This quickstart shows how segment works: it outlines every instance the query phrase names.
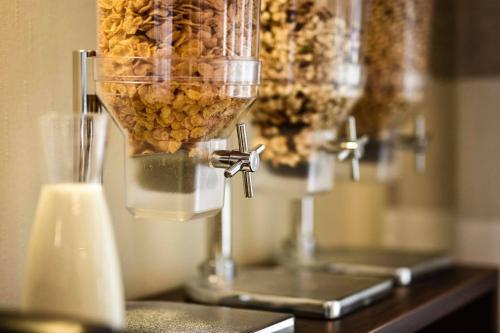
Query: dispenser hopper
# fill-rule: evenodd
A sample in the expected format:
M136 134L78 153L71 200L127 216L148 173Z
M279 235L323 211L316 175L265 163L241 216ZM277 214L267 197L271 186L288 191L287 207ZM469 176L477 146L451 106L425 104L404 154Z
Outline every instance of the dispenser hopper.
M126 159L127 207L138 217L159 217L174 220L187 220L212 214L222 207L224 188L223 171L210 167L209 156L214 150L226 149L228 137L237 122L255 99L259 82L258 35L259 9L257 0L138 0L134 1L98 0L98 38L99 44L95 70L99 98L126 138Z

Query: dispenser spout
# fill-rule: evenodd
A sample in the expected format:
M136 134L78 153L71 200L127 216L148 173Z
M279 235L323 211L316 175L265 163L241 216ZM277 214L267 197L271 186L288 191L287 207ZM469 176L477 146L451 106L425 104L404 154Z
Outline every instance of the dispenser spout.
M365 135L359 138L357 136L355 117L349 116L346 125L346 138L332 141L328 143L325 148L329 152L337 155L338 160L343 161L350 159L351 161L351 178L356 182L360 180L360 173L359 160L364 156L364 149L369 140L367 136Z
M415 115L414 124L414 131L413 135L399 135L396 139L396 146L402 149L405 149L413 151L415 155L415 166L416 172L421 174L425 172L426 168L426 153L431 140L429 136L426 131L426 124L425 117L421 114Z
M257 146L252 150L249 150L248 145L248 137L246 129L246 124L240 122L237 126L237 133L239 150L219 150L213 152L210 158L210 166L217 168L226 168L224 174L226 178L231 178L239 172L242 172L245 194L246 198L252 198L254 195L252 174L258 170L260 163L260 154L265 150L265 146L261 144Z

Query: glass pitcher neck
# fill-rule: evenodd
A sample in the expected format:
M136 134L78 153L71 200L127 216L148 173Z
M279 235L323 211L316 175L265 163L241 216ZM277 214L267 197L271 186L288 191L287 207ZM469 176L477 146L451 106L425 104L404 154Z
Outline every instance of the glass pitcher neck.
M50 114L42 117L41 124L42 141L44 150L45 163L47 168L47 183L55 184L58 183L91 183L102 184L103 163L107 129L107 116L102 114Z

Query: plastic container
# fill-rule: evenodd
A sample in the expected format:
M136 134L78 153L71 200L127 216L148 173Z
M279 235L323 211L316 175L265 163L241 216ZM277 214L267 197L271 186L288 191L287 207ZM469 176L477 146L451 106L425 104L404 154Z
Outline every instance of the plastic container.
M212 214L222 207L224 183L223 171L208 167L208 155L215 149L226 148L228 137L235 125L257 96L260 66L258 59L259 0L205 0L175 1L153 0L123 1L99 0L98 5L98 56L96 64L96 79L98 83L98 95L127 138L128 157L126 162L127 206L136 216L185 220Z
M361 40L364 22L364 12L369 5L369 1L357 0L343 0L343 6L345 14L346 28L346 32L344 42L344 59L342 65L342 79L340 92L342 100L341 104L345 113L341 119L344 120L346 115L350 113L354 105L359 99L363 92L365 80L362 59Z
M342 0L318 0L282 1L262 0L260 51L263 64L261 89L253 114L253 123L260 143L266 144L266 150L262 156L264 166L257 182L272 188L271 184L261 181L267 177L262 173L269 171L269 178L280 176L302 182L305 193L311 190L308 184L317 183L314 176L306 170L316 170L320 164L324 166L324 158L318 158L316 147L322 145L321 138L331 138L334 134L334 130L344 119L340 93L342 75L343 45L345 34L345 22L342 9Z
M369 134L372 138L379 138L384 132L402 124L410 117L424 97L424 90L428 72L428 60L429 36L432 13L432 0L373 0L370 5L362 47L365 54L366 86L362 99L357 103L353 112L357 120L359 134Z

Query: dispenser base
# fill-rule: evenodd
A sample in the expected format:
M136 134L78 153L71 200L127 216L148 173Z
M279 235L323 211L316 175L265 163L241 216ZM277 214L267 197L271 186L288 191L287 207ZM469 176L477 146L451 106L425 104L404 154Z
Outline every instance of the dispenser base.
M335 319L389 295L393 288L393 279L381 278L367 278L304 270L292 270L278 267L274 268L245 269L239 270L237 275L231 282L221 283L205 277L198 277L187 284L187 292L190 298L201 303L214 304L235 307L287 312L306 317L317 317L327 319Z
M128 302L127 307L126 331L136 333L162 333L166 332L187 333L213 332L230 333L294 333L294 319L292 315L235 309L191 304L168 302Z
M377 248L360 248L338 247L337 248L323 249L319 250L307 263L301 264L296 260L289 256L283 256L280 258L282 263L287 266L292 267L304 266L318 270L355 275L386 277L393 277L400 286L408 286L416 280L444 269L451 267L452 263L451 257L444 253L434 253L399 251Z

